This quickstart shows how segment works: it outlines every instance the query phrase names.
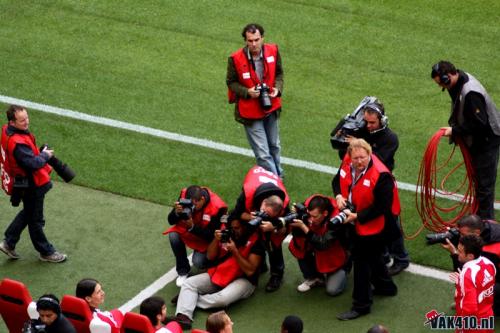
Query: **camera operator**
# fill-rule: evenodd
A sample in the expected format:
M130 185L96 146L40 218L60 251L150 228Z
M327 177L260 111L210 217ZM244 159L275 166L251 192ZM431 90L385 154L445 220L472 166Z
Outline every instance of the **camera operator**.
M274 44L264 44L264 29L261 25L252 23L245 26L242 33L246 46L233 53L228 59L227 74L226 81L228 88L229 103L235 103L235 119L244 125L248 141L255 155L257 164L283 178L283 172L280 162L279 115L281 111L281 94L283 90L283 69L278 46Z
M292 254L298 259L299 267L304 277L305 281L296 288L300 292L305 292L318 285L325 284L327 293L333 297L344 291L346 284L346 272L343 267L346 261L346 252L341 243L342 238L342 234L345 230L342 224L334 225L330 223L330 219L339 213L335 199L317 194L307 198L304 204L307 208L307 213L304 220L296 219L289 225L292 229L293 239L290 241L289 248Z
M216 308L223 308L239 300L249 298L253 293L257 285L260 265L265 252L260 241L258 231L237 219L229 219L230 227L230 238L223 244L221 230L216 230L214 238L208 247L207 254L208 259L214 262L213 266L209 268L207 272L189 277L181 288L177 303L176 316L169 319L177 321L185 329L191 329L195 307L203 309Z
M28 323L23 330L24 333L35 333L39 332L50 333L76 333L76 330L69 320L62 314L59 301L57 297L51 294L45 294L38 299L36 303L36 308L39 318Z
M363 106L361 110L363 113L364 126L360 131L356 132L356 137L364 139L369 143L372 148L372 153L378 157L392 173L395 166L395 161L394 157L399 146L399 142L397 134L388 127L388 120L383 103L377 97L371 97L370 101ZM393 258L393 263L389 270L390 275L396 275L409 266L409 255L404 245L404 240L402 231L399 237L388 245L388 250L385 255L386 261L390 261L389 256ZM346 150L339 148L339 155L342 160L345 156ZM350 142L355 137L350 135L346 135L345 142ZM401 230L399 217L398 224Z
M182 286L183 282L187 279L190 268L189 262L187 256L186 246L194 250L192 260L194 266L205 270L207 263L206 252L208 245L213 239L214 231L220 228L220 219L227 211L227 205L216 193L212 192L209 188L193 185L186 188L182 189L178 201L174 202L174 207L168 216L169 225L174 225L163 233L169 235L169 239L172 250L176 258L176 268L178 276L176 283L178 287Z
M492 261L496 267L500 270L500 224L484 221L477 215L473 214L462 217L457 223L457 227L460 236L473 235L479 236L484 243L481 255ZM446 238L446 243L441 246L449 251L453 262L454 270L457 271L462 268L463 263L459 261L458 251L455 242L459 240ZM497 274L495 279L494 294L494 303L493 308L495 315L500 316L500 288L500 274Z
M383 260L383 253L387 243L399 235L396 219L400 212L400 204L395 180L387 168L372 152L371 146L364 139L353 139L348 148L347 153L337 174L332 182L334 193L336 195L337 205L347 216L343 223L354 223L355 233L352 246L352 257L354 264L354 275L353 304L351 310L336 316L340 320L352 320L369 313L373 302L373 293L381 295L393 296L397 295L397 287L389 275ZM355 212L345 209L347 200L355 207Z
M281 244L286 236L286 230L285 226L278 223L272 223L277 218L283 216L288 212L289 197L285 187L279 176L272 173L259 166L255 166L249 170L244 180L243 190L237 200L235 208L231 213L233 218L237 218L248 223L255 218L255 212L260 211L267 214L267 221L265 218L259 225L266 250L268 252L271 276L266 286L266 291L271 292L276 291L281 285L284 273L285 266Z
M50 149L39 150L36 144L34 135L29 132L29 119L27 110L23 106L10 105L6 112L9 124L2 126L1 143L1 175L2 187L11 197L11 201L14 206L18 206L21 200L24 208L18 213L5 232L5 238L0 244L0 250L12 259L19 259L20 257L15 250L16 245L24 229L28 227L30 237L34 247L40 254L39 259L42 261L58 263L65 261L67 257L64 253L57 252L53 245L48 241L43 230L45 223L43 212L45 195L52 187L50 173L52 169L48 164L49 159L53 158L54 152Z

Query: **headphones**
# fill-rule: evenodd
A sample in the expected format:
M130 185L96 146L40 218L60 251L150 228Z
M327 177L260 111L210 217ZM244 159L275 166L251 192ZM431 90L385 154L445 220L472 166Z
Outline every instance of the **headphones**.
M376 101L378 100L376 99L372 101L371 101L364 106L364 108L367 108L376 112L380 121L381 126L380 130L385 129L388 124L389 120L380 104Z
M39 305L44 303L47 304L47 302L52 305L49 307L53 308L53 309L56 314L60 314L61 312L61 310L60 305L58 301L52 298L48 297L41 297L36 303L38 310Z
M440 67L440 63L436 63L432 68L432 71L433 77L438 76L441 84L446 85L448 85L450 82L451 81L448 74L442 72Z

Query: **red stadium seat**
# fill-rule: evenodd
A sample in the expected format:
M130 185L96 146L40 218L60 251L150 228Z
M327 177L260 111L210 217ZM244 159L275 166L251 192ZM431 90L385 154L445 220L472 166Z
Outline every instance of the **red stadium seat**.
M78 333L90 333L89 325L93 318L93 316L88 304L85 300L69 295L64 295L61 301L61 308L62 312L71 322L75 328Z
M131 312L127 312L124 317L121 327L120 332L123 333L155 333L155 330L150 321L146 316L139 314Z
M30 319L27 310L28 306L32 300L32 298L26 286L22 283L18 281L5 278L0 283L0 313L10 333L21 333L25 322Z

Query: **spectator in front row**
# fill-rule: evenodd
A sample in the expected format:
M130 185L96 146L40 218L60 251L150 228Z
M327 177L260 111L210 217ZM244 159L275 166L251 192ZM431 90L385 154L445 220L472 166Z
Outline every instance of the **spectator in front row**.
M210 333L233 333L232 326L233 328L233 323L230 318L225 311L219 311L214 313L213 313L208 316L206 322L206 330Z
M290 316L285 317L283 323L282 321L281 329L281 333L302 333L303 331L303 321L298 316L292 315L288 315Z
M177 322L169 322L166 326L162 323L166 320L167 308L164 299L158 296L153 296L143 300L140 306L140 313L148 318L154 328L156 333L182 333L182 329Z
M264 254L264 250L260 241L258 232L239 220L235 219L230 222L229 239L225 239L221 230L216 230L214 238L207 249L207 258L217 263L205 273L189 277L181 288L177 303L176 316L169 319L179 322L183 329L191 329L195 307L204 309L225 307L239 300L250 297L255 290L258 280L259 267Z
M76 297L83 299L87 302L93 315L93 319L90 324L89 328L91 333L96 332L102 332L102 327L113 330L119 330L123 319L123 314L117 309L110 311L102 311L98 308L104 301L105 297L105 293L101 285L96 279L86 278L78 282L76 289Z
M385 327L381 325L374 325L366 332L369 333L389 333L388 329Z
M178 201L174 202L174 207L168 216L168 223L173 226L163 233L168 234L171 247L176 259L176 269L178 276L175 284L180 288L187 278L190 271L190 266L187 257L186 246L194 250L192 260L194 266L201 269L205 269L207 264L206 252L208 245L212 241L215 230L219 229L221 216L227 212L227 205L220 197L208 188L194 185L182 189ZM187 207L180 204L181 199L186 199L189 203Z
M75 329L71 323L61 312L60 304L58 298L52 294L45 294L38 299L36 303L36 309L38 313L39 318L29 323L32 327L37 326L37 327L45 325L44 332L49 333L76 333Z

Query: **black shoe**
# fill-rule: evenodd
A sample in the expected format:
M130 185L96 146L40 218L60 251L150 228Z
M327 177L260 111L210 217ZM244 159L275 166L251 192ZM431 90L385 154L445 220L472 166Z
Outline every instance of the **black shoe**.
M344 321L351 320L355 319L361 316L368 314L370 312L361 313L355 310L351 310L337 315L337 319Z
M192 327L192 323L193 321L187 316L181 313L179 313L175 316L168 316L165 321L165 323L171 322L172 321L176 321L180 325L183 330L190 330Z
M398 274L407 268L408 268L409 264L405 263L406 264L400 263L395 263L390 267L388 268L388 272L389 276L393 276Z
M265 288L266 292L273 292L279 289L281 285L282 281L282 277L274 275L272 275Z
M170 300L171 304L176 305L179 297L179 294L176 295Z

